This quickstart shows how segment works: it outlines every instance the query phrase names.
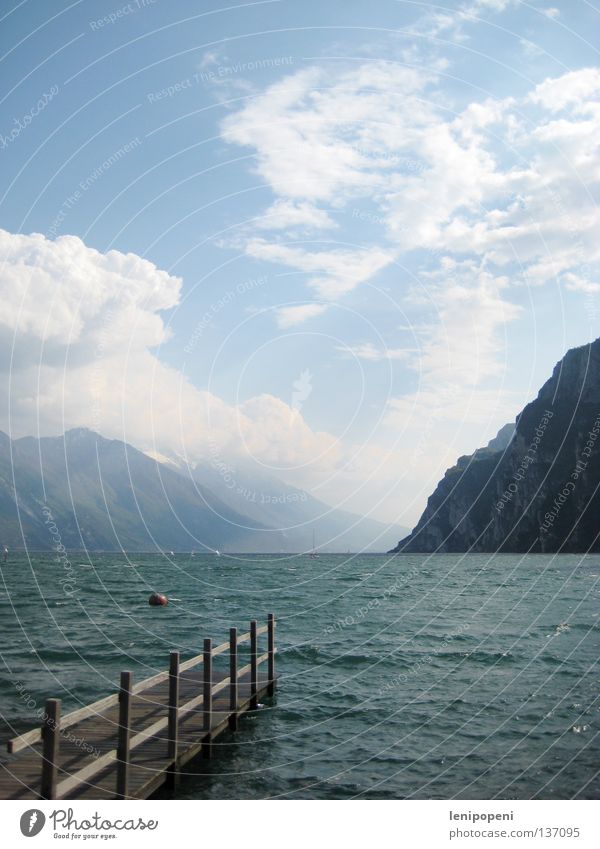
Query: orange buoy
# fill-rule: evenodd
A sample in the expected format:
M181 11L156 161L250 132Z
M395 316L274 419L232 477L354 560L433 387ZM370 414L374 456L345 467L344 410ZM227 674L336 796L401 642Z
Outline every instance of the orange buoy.
M166 606L168 603L168 598L163 594L157 593L155 592L150 595L148 602L150 606Z

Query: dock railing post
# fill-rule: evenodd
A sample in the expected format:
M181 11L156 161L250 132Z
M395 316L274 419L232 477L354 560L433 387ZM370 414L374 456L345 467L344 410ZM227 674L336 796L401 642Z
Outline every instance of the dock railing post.
M55 799L57 787L57 773L59 753L61 706L61 701L57 699L47 699L45 705L45 713L42 728L42 751L43 757L40 795L44 799Z
M229 707L230 711L229 722L229 728L233 731L237 730L238 724L238 700L237 655L237 628L233 627L230 630L230 654L229 675L230 679L229 694Z
M119 705L119 720L117 750L117 781L116 794L119 799L127 798L129 793L130 742L131 728L132 672L122 670L120 678Z
M179 705L179 676L180 654L178 651L170 651L169 679L168 727L168 748L167 757L175 761L178 755L178 735Z
M210 732L212 723L212 639L207 637L204 641L203 672L203 727L206 742L203 744L202 753L206 758L210 758L212 754L212 748L210 736Z
M257 669L257 658L258 654L257 649L257 620L252 620L250 624L250 646L251 656L250 660L251 664L250 689L250 710L256 710L258 702L257 701L258 680Z
M273 613L268 613L268 678L269 682L267 691L269 696L273 696L275 687L275 619Z

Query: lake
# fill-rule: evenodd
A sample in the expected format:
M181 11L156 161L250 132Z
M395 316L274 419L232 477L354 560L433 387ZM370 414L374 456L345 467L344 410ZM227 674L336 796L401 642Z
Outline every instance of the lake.
M132 669L137 681L167 667L169 649L180 649L184 659L200 652L206 635L218 643L227 639L230 625L245 630L251 617L265 622L268 611L277 614L277 698L241 721L239 733L221 738L215 759L190 766L176 794L181 798L443 799L448 798L598 798L600 794L600 676L600 557L567 555L381 555L261 556L69 554L69 568L50 554L14 555L3 567L0 588L0 642L3 665L0 705L3 740L32 726L47 696L63 698L63 712L114 691L120 669ZM170 596L166 608L150 608L146 600L153 589Z

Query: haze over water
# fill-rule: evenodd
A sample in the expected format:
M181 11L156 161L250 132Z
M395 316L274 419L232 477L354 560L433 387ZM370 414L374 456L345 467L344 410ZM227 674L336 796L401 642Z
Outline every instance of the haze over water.
M600 650L600 556L449 555L278 557L227 557L178 555L171 559L147 554L75 556L72 561L76 592L71 598L62 593L55 555L16 556L3 566L0 590L0 633L5 681L2 700L3 739L37 724L35 712L49 696L62 697L64 712L112 692L121 668L131 668L137 681L167 667L169 649L180 648L184 658L200 653L204 636L222 643L232 625L247 631L247 618L265 619L268 611L276 612L279 684L275 702L243 720L237 736L219 739L215 760L194 765L177 792L183 798L597 798L600 791L598 737L600 697L597 663ZM167 608L149 608L146 598L154 588L171 597Z

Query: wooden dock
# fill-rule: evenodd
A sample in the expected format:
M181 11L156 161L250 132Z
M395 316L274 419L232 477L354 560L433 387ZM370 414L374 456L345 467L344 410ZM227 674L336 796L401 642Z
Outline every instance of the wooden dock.
M60 699L47 699L42 726L7 742L8 755L0 763L0 799L105 799L146 798L164 785L173 787L183 766L195 757L211 758L215 739L226 730L236 731L240 714L256 708L260 699L273 694L275 685L275 618L269 613L267 625L260 627L252 620L249 632L238 636L236 628L231 628L228 641L213 648L211 639L204 640L203 653L183 662L178 651L171 651L169 669L134 685L131 672L121 672L119 691L89 705L62 716ZM250 663L238 667L238 645L250 643ZM225 669L215 670L213 660L223 655L228 662ZM267 650L259 654L259 637L267 634ZM266 675L259 667L267 663Z

